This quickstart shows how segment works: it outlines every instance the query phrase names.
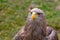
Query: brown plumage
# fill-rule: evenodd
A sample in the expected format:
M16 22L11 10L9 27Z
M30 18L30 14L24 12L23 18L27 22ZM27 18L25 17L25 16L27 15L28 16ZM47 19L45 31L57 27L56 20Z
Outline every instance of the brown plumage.
M57 33L55 30L50 27L47 27L44 13L43 11L37 8L35 8L31 10L30 11L27 18L25 26L22 27L19 31L14 37L13 40L58 40Z
M48 26L47 25L46 35L47 33L46 38L49 40L59 40L58 37L57 33L52 27Z

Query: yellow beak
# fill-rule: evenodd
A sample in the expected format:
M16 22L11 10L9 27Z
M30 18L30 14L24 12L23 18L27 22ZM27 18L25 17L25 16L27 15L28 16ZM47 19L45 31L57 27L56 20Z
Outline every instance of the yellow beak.
M36 17L36 13L34 11L32 14L32 19L33 21Z

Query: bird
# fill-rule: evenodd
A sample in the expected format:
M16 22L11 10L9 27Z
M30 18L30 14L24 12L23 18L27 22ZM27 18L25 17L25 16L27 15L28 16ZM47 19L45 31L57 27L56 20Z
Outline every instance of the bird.
M13 38L13 40L58 40L58 36L56 30L55 31L52 27L48 26L47 27L45 15L44 11L38 8L34 8L30 10L27 17L25 25L21 27L19 31L17 33Z

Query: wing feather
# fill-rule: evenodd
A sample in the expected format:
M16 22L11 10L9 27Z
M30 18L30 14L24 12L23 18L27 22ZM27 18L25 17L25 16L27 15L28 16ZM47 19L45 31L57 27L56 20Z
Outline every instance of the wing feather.
M23 39L24 33L23 35L24 31L24 25L13 38L13 40L23 40Z

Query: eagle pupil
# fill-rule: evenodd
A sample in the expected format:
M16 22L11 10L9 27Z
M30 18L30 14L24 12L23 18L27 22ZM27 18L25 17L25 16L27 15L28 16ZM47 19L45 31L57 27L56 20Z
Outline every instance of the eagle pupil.
M36 13L39 15L40 15L40 13Z
M31 13L32 15L32 12Z

